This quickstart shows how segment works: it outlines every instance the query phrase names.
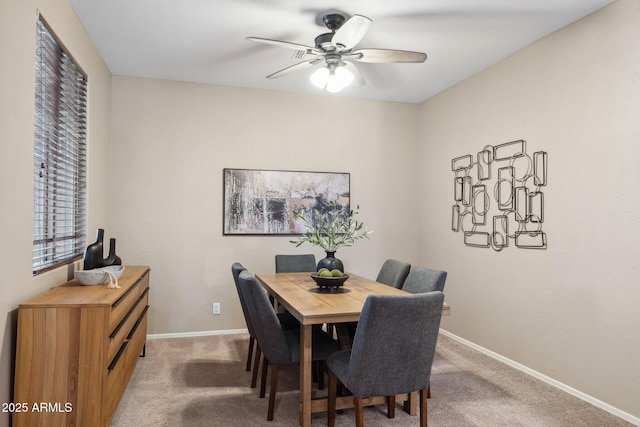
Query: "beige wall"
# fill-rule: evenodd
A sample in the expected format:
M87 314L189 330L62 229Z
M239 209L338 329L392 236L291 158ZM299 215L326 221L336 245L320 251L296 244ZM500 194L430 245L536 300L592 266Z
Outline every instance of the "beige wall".
M16 310L19 303L67 279L65 267L33 278L31 273L32 241L33 135L36 14L38 9L62 42L89 76L89 107L90 112L88 141L89 145L89 230L94 230L98 224L108 224L108 209L110 161L110 73L97 53L66 0L1 0L0 5L0 61L3 65L0 75L0 263L2 274L0 285L0 402L11 402L10 390L12 381L16 319ZM0 413L0 425L8 425L9 414ZM91 239L95 231L90 231Z
M417 163L418 109L416 105L343 99L329 96L313 96L163 81L113 77L113 111L114 195L112 202L113 231L118 237L119 252L126 264L150 264L153 271L149 330L151 334L178 333L245 328L230 270L231 264L238 260L253 271L273 271L275 253L314 253L319 261L325 254L314 247L304 245L297 248L289 243L290 237L243 237L222 235L222 169L231 168L350 172L352 204L360 206L360 218L374 232L369 240L358 241L352 248L341 248L337 254L349 270L375 278L380 265L388 256L418 262L418 242L415 232L420 221L415 194L419 187L414 179ZM212 316L212 302L220 302L222 315Z
M640 1L623 0L532 45L500 63L424 103L421 112L421 182L428 183L422 187L422 216L429 219L422 231L422 262L449 270L446 292L453 314L443 322L444 329L640 418L640 333L640 267L640 143ZM548 249L544 251L507 248L501 252L464 246L462 234L450 231L453 181L451 158L479 152L486 144L495 145L522 138L526 140L530 151L547 150L549 162L548 185L545 189L545 230L548 234Z

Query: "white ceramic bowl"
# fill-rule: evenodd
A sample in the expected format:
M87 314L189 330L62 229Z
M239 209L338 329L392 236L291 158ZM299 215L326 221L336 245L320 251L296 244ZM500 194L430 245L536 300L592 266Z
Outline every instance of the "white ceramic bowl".
M116 278L120 278L123 272L125 267L121 265L111 266L93 269L89 270L75 271L73 276L83 285L90 285L109 284L109 276L106 271L113 273Z

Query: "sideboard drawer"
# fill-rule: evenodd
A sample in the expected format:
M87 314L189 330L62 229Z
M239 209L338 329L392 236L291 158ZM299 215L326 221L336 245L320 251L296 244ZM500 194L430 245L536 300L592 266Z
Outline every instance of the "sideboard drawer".
M112 305L109 321L110 330L114 330L119 325L122 320L135 304L138 300L141 294L140 289L142 283L142 279L140 279L122 296Z
M149 274L148 272L140 278L139 282L140 282L139 286L138 291L139 296L142 296L144 293L149 287Z
M144 310L142 315L138 322L128 337L129 345L127 357L127 361L132 371L135 366L137 359L141 354L146 342L147 323L148 317L147 313L148 309L148 305Z
M146 341L147 321L147 314L148 306L142 305L143 309L141 315L130 331L125 341L109 366L107 377L107 392L105 402L105 425L107 425L114 413L136 365Z
M115 411L126 386L128 378L127 373L128 373L126 356L129 343L125 341L112 361L108 369L107 379L107 383L104 406L105 412L109 419Z
M108 361L110 363L127 336L128 336L144 310L148 304L148 290L142 294L138 301L120 323L112 332L110 336L108 352Z

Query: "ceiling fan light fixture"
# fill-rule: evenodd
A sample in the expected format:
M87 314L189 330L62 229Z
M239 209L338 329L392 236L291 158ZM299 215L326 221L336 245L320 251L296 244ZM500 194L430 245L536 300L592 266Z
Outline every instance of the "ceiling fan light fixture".
M322 63L323 66L314 71L310 77L312 84L322 90L325 89L330 92L339 92L346 87L351 86L358 88L366 84L364 77L356 65L357 62L370 63L424 63L427 57L426 53L400 50L369 48L353 50L358 43L363 39L371 24L371 19L364 16L355 14L348 19L341 13L329 13L323 17L324 24L331 31L318 35L314 40L314 46L310 46L279 40L256 37L247 37L247 39L269 45L296 50L293 58L306 60L280 70L267 76L268 79L278 78Z
M343 66L341 66L335 69L335 76L339 83L343 88L348 86L352 83L354 79L354 75L346 68Z
M320 89L324 89L327 83L329 75L329 69L325 67L322 67L317 70L311 74L310 79L313 84Z
M329 75L327 79L326 89L328 92L335 93L342 91L344 87L341 83L340 79L336 75L335 70L331 70Z
M336 68L322 67L315 71L310 77L311 82L317 87L321 89L326 88L327 92L335 93L339 92L353 82L354 78L353 74L343 66L340 66Z

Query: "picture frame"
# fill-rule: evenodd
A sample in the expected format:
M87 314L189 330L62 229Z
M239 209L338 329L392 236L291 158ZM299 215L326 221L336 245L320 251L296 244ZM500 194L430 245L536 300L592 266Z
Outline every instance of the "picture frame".
M299 212L310 219L315 209L321 212L327 209L332 202L344 210L349 211L350 201L350 174L342 172L323 172L276 170L242 169L224 168L223 173L223 235L299 235L305 231L303 221L295 216L293 212Z

